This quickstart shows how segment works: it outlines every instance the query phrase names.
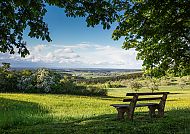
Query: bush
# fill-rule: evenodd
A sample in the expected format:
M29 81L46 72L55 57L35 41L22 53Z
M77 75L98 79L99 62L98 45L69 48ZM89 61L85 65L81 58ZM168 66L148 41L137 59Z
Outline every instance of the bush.
M94 96L92 95L99 96L106 96L107 95L107 91L108 90L97 87L93 86L87 86L86 90L85 93L86 91L85 95L90 95Z
M10 68L10 64L8 63L3 63L3 64L0 68L0 92L13 92L34 93L44 93L67 94L88 95L104 96L107 95L107 90L106 90L99 85L97 86L87 86L86 84L80 85L79 83L79 85L74 81L73 77L65 75L61 78L62 75L59 74L44 68L36 70L36 71L27 70L17 71L11 71Z
M96 85L98 84L94 85L88 85L85 83L81 83L79 84L80 83L76 84L76 85L75 89L69 92L71 94L83 95L90 96L106 96L107 94L107 90L103 88L104 87L100 84Z
M121 84L121 81L113 81L115 82L111 81L109 81L105 83L104 86L106 88L118 88L123 87L125 86Z
M178 84L181 89L182 89L186 86L186 82L187 82L186 78L182 77L179 82L179 84Z
M35 75L33 74L29 76L21 76L19 80L18 79L17 87L19 92L29 93L36 92L34 91L36 87L35 84Z
M51 92L52 93L59 93L63 94L64 93L73 94L75 89L76 90L77 90L77 86L76 85L73 81L73 79L65 75L64 78L59 80L57 86L55 86Z
M101 85L87 85L87 84L83 82L84 83L76 83L72 77L69 77L65 75L63 79L59 80L59 82L56 87L52 89L50 93L61 94L67 94L78 95L95 96L103 96L107 95L107 90L103 89Z
M138 92L140 88L144 87L142 85L142 84L137 81L132 80L129 84L129 87L136 92Z
M161 79L161 85L166 86L167 86L171 85L171 81L172 82L170 78L171 77L163 76Z
M160 90L159 89L160 82L159 79L158 79L153 78L149 80L148 85L147 85L149 89L153 92L156 90Z
M30 75L26 75L24 74L18 81L17 87L20 89L18 90L26 93L51 93L53 89L58 87L59 77L59 75L55 74L47 69L38 69L37 71Z

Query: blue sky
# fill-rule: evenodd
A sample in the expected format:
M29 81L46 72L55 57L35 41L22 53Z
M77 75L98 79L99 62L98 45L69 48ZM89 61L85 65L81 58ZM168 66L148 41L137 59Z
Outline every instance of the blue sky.
M95 26L94 28L86 26L85 18L69 18L65 16L64 10L56 7L48 7L48 11L44 19L48 24L49 29L52 42L41 41L40 39L30 38L26 36L24 38L28 45L30 51L30 55L25 58L20 58L20 56L16 54L14 55L0 53L0 62L10 62L13 67L40 67L63 68L86 68L84 67L93 68L122 68L124 69L141 68L142 61L136 61L136 56L137 52L133 49L129 50L124 50L121 48L123 41L122 39L118 41L113 41L111 37L113 31L117 24L112 25L111 29L107 30L103 30L102 25ZM27 29L24 34L27 35Z

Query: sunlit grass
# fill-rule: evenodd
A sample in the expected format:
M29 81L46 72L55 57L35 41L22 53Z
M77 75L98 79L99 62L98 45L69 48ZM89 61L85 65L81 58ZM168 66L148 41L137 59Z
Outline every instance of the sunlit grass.
M153 133L157 134L162 133L186 133L190 132L190 87L186 87L182 90L176 86L172 86L168 87L161 87L159 91L168 91L171 93L177 93L168 95L168 99L166 105L166 113L164 118L158 118L152 119L148 117L147 108L137 108L135 112L134 121L132 122L127 120L121 121L116 120L116 110L112 107L110 107L110 104L123 103L122 100L127 92L132 92L131 90L126 88L116 89L110 89L107 97L91 97L68 95L27 94L9 94L4 93L0 94L0 133L41 133L39 132L48 133ZM144 88L139 92L150 92L150 90Z

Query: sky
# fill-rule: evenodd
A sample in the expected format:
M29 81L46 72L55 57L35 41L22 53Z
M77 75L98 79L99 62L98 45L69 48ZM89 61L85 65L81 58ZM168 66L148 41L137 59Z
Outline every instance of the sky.
M87 25L84 18L70 18L66 17L63 9L51 6L52 7L47 7L48 11L45 16L44 20L48 25L51 38L53 42L42 41L39 39L31 38L27 36L28 30L24 31L24 38L27 43L27 47L30 51L30 55L26 56L25 58L21 58L18 54L11 55L7 53L0 53L0 62L7 62L11 63L12 67L36 67L59 68L109 68L132 69L141 69L142 65L142 61L137 61L136 56L137 52L133 49L127 50L122 49L121 47L124 40L122 38L118 41L113 41L112 37L112 33L117 24L112 25L111 29L107 30L103 30L102 26L100 25L93 27L87 27Z

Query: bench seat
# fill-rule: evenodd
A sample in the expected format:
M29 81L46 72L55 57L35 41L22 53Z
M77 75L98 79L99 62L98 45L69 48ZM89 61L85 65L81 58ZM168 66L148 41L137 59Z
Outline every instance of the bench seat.
M141 104L136 104L135 108L136 107L140 107L153 106L159 106L159 104L157 103L143 103ZM117 108L127 108L131 105L127 104L111 104L113 105L109 105L114 107Z

